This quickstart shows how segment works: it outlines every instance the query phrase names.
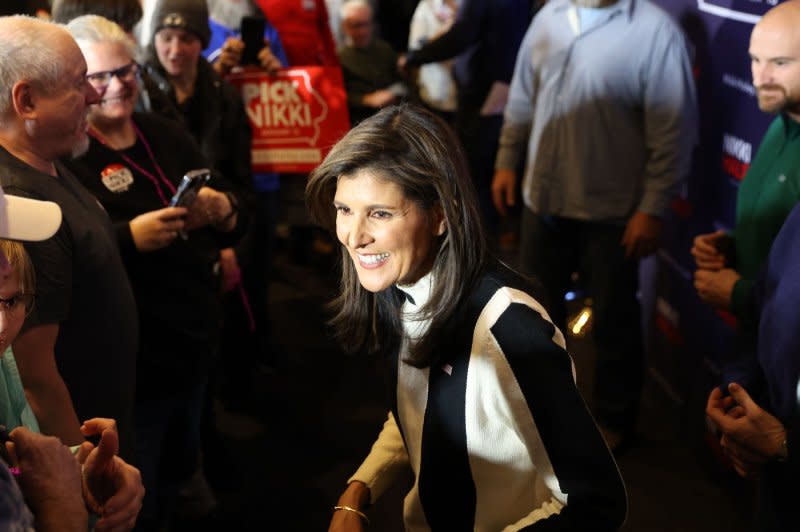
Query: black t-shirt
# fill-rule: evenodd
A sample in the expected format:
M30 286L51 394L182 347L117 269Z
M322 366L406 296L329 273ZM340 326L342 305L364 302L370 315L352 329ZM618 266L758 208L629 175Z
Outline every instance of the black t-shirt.
M192 138L180 125L151 114L134 114L134 120L147 144L140 139L129 149L114 151L93 138L88 152L78 160L69 163L82 183L98 200L108 212L116 228L124 263L130 277L138 306L141 326L138 390L139 397L167 396L206 377L218 340L221 315L217 266L220 248L232 244L237 234L221 234L209 227L188 232L188 239L177 238L167 247L153 252L139 252L133 243L129 222L138 215L163 208L186 171L208 166L205 158ZM216 177L208 185L218 190L231 188ZM172 185L165 183L156 167ZM146 146L153 154L152 160Z
M113 228L106 213L69 170L60 164L56 164L58 176L54 177L34 169L0 147L0 181L6 193L55 202L60 206L63 216L61 227L53 237L45 241L24 244L36 271L36 301L33 312L26 320L26 326L59 323L59 331L55 346L56 363L73 401L76 412L80 421L95 417L106 417L117 419L120 437L120 454L128 460L132 455L132 431L138 333L137 312L132 290L119 253Z

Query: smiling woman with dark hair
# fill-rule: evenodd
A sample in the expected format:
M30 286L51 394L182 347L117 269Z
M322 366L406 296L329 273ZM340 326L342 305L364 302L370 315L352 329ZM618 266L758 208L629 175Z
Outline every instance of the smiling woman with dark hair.
M616 530L624 520L627 500L618 469L576 387L572 364L561 333L532 294L532 286L509 268L489 258L474 193L458 142L443 121L423 109L405 105L387 108L347 133L310 177L306 192L308 207L322 225L335 232L342 245L341 293L334 303L333 328L342 345L351 351L381 354L391 367L391 410L376 443L336 504L330 530L361 530L369 521L363 509L381 494L401 470L410 467L416 478L404 504L405 530Z

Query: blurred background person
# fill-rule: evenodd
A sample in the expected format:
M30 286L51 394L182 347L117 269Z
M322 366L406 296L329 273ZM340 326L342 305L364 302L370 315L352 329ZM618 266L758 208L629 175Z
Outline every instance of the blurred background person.
M267 190L264 194L255 192L251 155L252 133L240 92L221 77L202 55L202 50L208 47L211 37L210 16L205 0L160 0L153 13L155 31L148 53L146 68L159 82L159 86L180 113L184 124L199 145L212 170L219 173L242 192L242 210L259 213L250 218L243 238L233 247L222 249L220 256L222 290L228 292L224 349L227 357L219 358L220 371L214 371L209 391L224 387L223 393L241 406L242 396L248 393L247 384L238 379L259 367L271 364L274 355L267 309L267 281L271 240L259 241L263 236L271 234L275 210L277 184L271 174L257 174L259 190ZM209 477L226 482L236 481L225 469L218 434L212 422L214 416L210 395L203 423L204 446L209 448L203 455ZM263 63L275 68L281 64L272 54L270 47L265 44L260 54Z
M207 0L209 12L209 25L211 33L209 42L202 54L214 67L218 74L225 76L232 68L242 65L242 58L245 48L245 44L242 40L241 27L245 17L262 20L264 25L263 43L256 55L259 66L269 73L274 72L288 63L278 32L251 0Z
M457 89L452 72L453 60L447 60L437 63L425 64L419 67L416 77L416 85L420 100L430 109L439 114L448 122L452 122L454 114L457 108ZM416 50L421 48L430 41L435 39L447 31L453 22L461 0L421 0L418 4L411 21L408 45L408 50Z
M236 247L236 259L241 272L241 282L235 286L228 282L223 289L230 292L226 299L226 317L220 356L220 370L216 375L222 396L227 406L238 409L247 409L252 371L259 369L273 369L279 349L273 337L268 309L268 288L272 275L272 258L275 252L276 229L280 211L279 197L281 184L279 174L272 172L252 172L253 219L249 229ZM251 0L208 0L211 35L209 44L202 53L220 75L225 76L231 69L241 66L245 45L241 38L241 27L246 18L264 21L263 47L258 52L259 65L267 74L273 74L288 64L278 33Z
M336 52L336 46L330 29L327 8L324 0L255 0L256 4L264 14L272 26L278 31L290 66L338 66L339 62Z
M565 295L572 286L572 272L578 272L592 300L593 321L592 334L595 350L593 408L611 449L621 449L635 434L645 370L639 290L639 260L656 252L661 244L662 218L669 210L671 200L688 173L697 136L697 101L687 40L681 28L664 10L647 0L553 0L545 4L533 20L520 47L505 109L492 188L494 203L501 215L517 202L517 169L524 163L520 257L521 269L544 284L555 324L567 325ZM568 12L577 13L571 24Z
M518 49L532 16L532 9L530 0L462 0L454 22L446 32L422 46L409 51L407 55L401 57L399 65L404 70L426 64L454 59L453 74L456 81L458 103L453 125L458 134L468 159L485 223L490 235L495 235L498 223L497 213L492 204L491 185L494 172L494 162L503 120L502 115Z
M256 4L279 33L288 62L290 67L317 66L333 67L340 74L340 64L334 39L330 29L328 13L325 0L255 0ZM333 247L325 234L312 225L304 204L304 190L307 178L307 174L283 174L280 193L281 217L288 227L288 245L290 258L295 263L305 265L316 263L327 270Z
M339 49L339 53L345 85L351 124L356 124L382 108L400 101L407 94L408 90L397 69L397 54L387 42L375 37L372 8L367 0L349 0L341 6L341 22L346 44Z

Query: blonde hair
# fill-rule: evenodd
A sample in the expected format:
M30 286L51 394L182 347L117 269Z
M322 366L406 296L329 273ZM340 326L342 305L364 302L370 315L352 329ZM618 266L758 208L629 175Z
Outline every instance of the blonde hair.
M0 239L0 250L6 257L13 270L17 272L20 282L20 289L23 294L35 294L35 273L33 265L24 247L20 242L2 239Z

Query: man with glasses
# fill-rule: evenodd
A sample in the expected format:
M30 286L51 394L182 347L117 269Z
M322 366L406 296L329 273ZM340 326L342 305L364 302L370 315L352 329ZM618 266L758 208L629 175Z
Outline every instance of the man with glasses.
M86 78L86 64L78 46L62 26L24 17L0 17L0 56L13 59L0 62L0 79L6 90L0 94L0 184L12 194L56 202L63 211L63 224L51 239L24 245L35 267L38 287L36 304L14 346L26 392L43 432L60 438L67 446L84 442L80 421L95 417L115 418L119 424L120 456L129 457L132 452L132 423L138 335L138 320L132 292L118 249L115 234L105 211L58 159L80 155L88 146L86 114L88 106L99 102L98 94ZM117 70L113 75L132 76L134 67L125 72Z

